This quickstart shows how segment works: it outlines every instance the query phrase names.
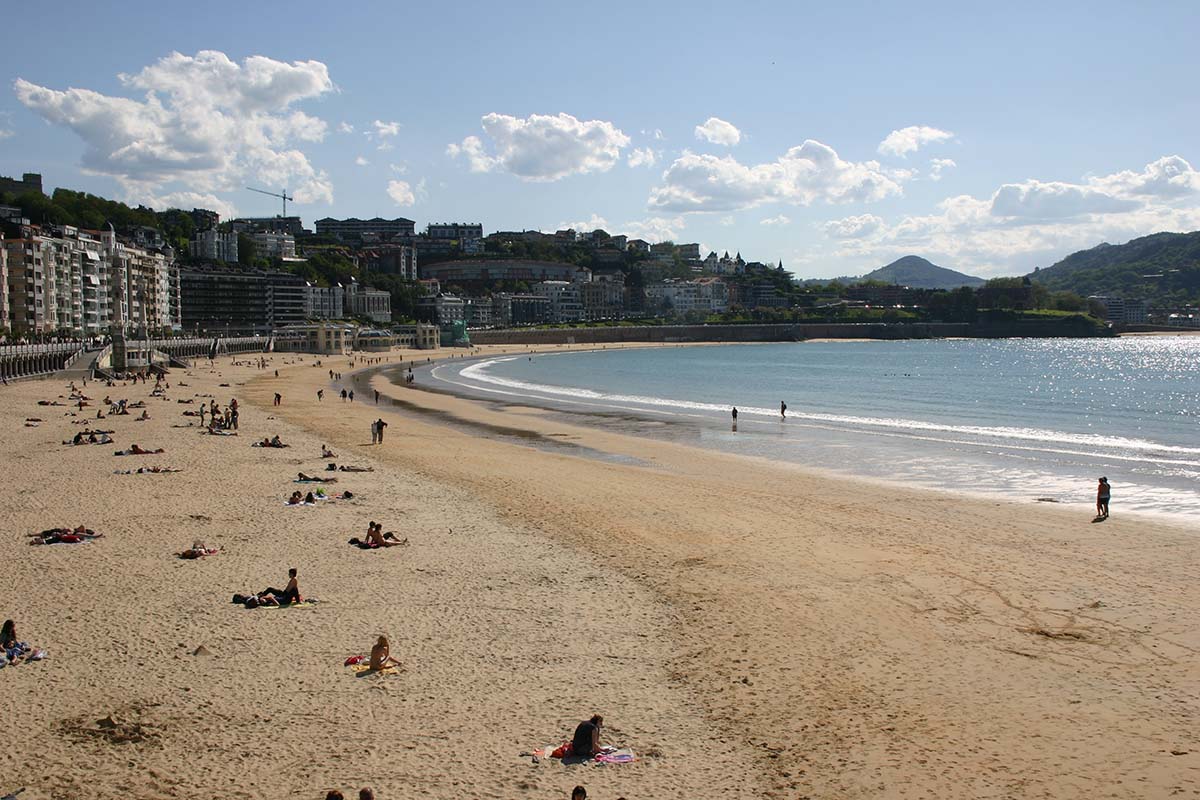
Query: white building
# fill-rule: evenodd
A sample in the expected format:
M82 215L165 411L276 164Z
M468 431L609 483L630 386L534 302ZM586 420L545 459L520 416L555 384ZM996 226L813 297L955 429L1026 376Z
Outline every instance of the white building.
M584 316L580 289L581 283L562 281L544 281L534 285L532 289L535 294L545 297L549 300L551 317L553 322L569 322L581 320Z
M306 284L304 291L304 316L308 319L330 320L343 318L345 313L344 289L339 285L328 287L323 287Z
M351 283L345 290L344 298L345 308L345 313L349 316L368 318L376 322L386 323L391 321L391 296L389 292L368 287L361 286L356 283Z
M104 233L67 226L48 228L25 226L21 238L4 240L7 307L7 326L16 331L49 333L62 330L79 336L94 336L127 329L154 331L180 328L179 273L170 247L160 251L142 249L119 241L111 229Z
M1107 321L1117 324L1145 324L1148 320L1148 309L1145 300L1103 296L1090 296L1088 300L1097 300L1105 306Z
M189 252L192 257L206 260L233 263L239 260L237 233L220 233L216 228L198 232L195 239L189 241Z
M291 233L277 231L254 232L251 236L257 248L257 255L268 258L279 259L296 258L295 238ZM236 236L235 238L235 254L236 252Z
M728 286L722 281L715 278L702 278L688 281L667 281L646 286L645 291L647 305L651 310L669 309L680 315L692 312L710 313L724 311L728 308Z

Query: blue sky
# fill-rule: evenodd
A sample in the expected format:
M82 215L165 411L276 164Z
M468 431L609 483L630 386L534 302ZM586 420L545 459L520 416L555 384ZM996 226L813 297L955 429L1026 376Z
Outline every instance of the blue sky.
M801 278L863 273L908 252L982 276L1028 272L1083 247L1164 230L1200 229L1197 76L1200 3L821 3L455 3L442 6L395 3L126 3L107 9L92 3L59 3L52 30L7 39L0 61L0 175L40 170L47 183L155 205L200 205L254 216L277 213L276 202L243 188L290 186L306 222L325 216L405 216L418 221L482 221L486 231L599 224L612 233L688 242L784 264Z

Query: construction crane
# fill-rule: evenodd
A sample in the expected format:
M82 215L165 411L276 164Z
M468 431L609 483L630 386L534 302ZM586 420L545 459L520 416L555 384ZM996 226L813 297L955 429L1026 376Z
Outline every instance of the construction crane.
M285 187L281 193L276 193L250 187L246 187L248 190L274 197L282 199L283 217L287 216L286 206L289 199L294 201L294 197L289 196Z

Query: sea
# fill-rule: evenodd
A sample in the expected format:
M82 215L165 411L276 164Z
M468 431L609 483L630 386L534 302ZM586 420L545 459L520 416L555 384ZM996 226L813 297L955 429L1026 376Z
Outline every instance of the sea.
M464 359L438 365L421 381L435 388L509 405L538 406L573 422L821 469L840 474L980 495L1094 507L1096 480L1105 475L1113 486L1111 514L1155 514L1200 526L1200 336L1062 339L856 341L611 349Z

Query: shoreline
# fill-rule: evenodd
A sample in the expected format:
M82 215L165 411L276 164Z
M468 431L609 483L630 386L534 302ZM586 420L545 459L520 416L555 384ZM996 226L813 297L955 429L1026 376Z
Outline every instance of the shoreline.
M326 788L371 785L383 796L560 796L581 782L596 796L840 797L1091 796L1119 786L1123 797L1148 798L1197 789L1200 745L1191 711L1200 699L1200 547L1194 534L1125 517L1094 526L1067 510L951 497L799 472L677 445L570 426L526 406L496 407L379 383L380 391L442 410L639 460L628 463L543 451L404 415L391 420L383 447L366 445L376 406L334 398L326 370L344 360L274 355L267 372L219 364L219 372L186 379L196 392L236 393L244 408L241 438L202 437L169 427L179 419L174 397L145 424L119 419L118 444L164 445L180 476L112 476L111 448L59 448L65 422L22 428L32 398L60 389L48 383L11 388L0 420L29 486L15 487L14 531L85 515L109 537L92 545L32 548L10 535L0 549L16 580L0 599L30 639L51 651L48 661L0 671L0 709L27 722L0 734L0 771L30 786L29 799L105 797L118 785L128 797L313 797ZM582 771L551 762L532 765L517 753L569 735L569 726L596 711L605 715L612 736L644 757L637 765ZM279 508L297 470L322 470L319 443L376 472L342 477L338 486L362 494L357 504L298 510ZM228 593L275 580L290 561L301 568L302 588L328 602L309 611L248 611L229 605ZM340 660L382 631L407 665L394 683L348 679ZM99 739L44 736L107 714L146 725L158 738L131 751ZM366 554L344 544L369 517L405 531L411 547ZM190 564L168 558L198 533L228 547L223 555ZM280 452L250 449L249 441L277 431L294 447ZM482 755L475 770L460 770L445 755L470 749ZM189 655L198 643L213 651L211 658Z

